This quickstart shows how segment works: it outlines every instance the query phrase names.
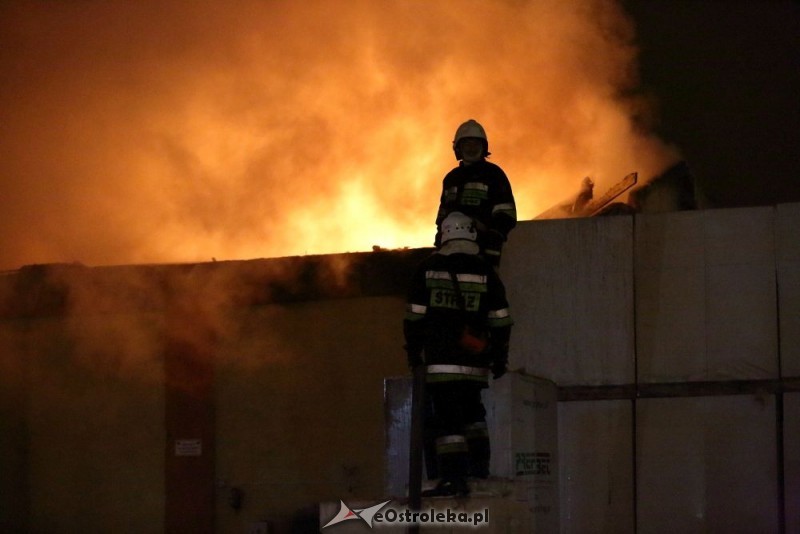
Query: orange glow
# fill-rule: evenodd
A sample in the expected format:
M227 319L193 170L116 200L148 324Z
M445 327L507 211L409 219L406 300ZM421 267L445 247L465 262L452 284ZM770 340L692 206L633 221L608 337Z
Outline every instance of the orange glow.
M515 190L520 220L529 219L577 191L583 176L593 175L599 194L633 170L647 180L677 158L674 150L634 126L633 116L647 116L641 101L619 97L637 85L633 26L614 0L510 2L461 1L245 1L227 4L213 1L118 2L8 3L1 8L0 66L11 81L0 88L4 126L0 135L4 217L0 227L3 270L30 263L78 261L89 265L241 259L431 245L441 180L455 163L449 143L458 123L473 117L486 126L494 161L506 171Z

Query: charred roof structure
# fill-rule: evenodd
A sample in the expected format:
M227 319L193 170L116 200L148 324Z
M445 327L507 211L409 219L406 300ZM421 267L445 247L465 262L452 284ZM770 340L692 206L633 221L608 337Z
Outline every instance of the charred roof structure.
M190 292L209 297L224 290L227 305L236 307L354 297L393 295L405 295L408 278L414 267L434 249L377 249L371 252L199 263L92 267L76 264L44 264L24 266L17 271L7 272L0 277L0 319L58 315L69 313L100 313L163 310L172 298L180 298L183 293ZM99 298L85 299L87 293Z

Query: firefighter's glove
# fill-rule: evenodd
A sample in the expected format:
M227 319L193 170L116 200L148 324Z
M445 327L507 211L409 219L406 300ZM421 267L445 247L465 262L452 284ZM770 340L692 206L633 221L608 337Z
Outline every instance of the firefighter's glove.
M502 377L507 371L507 361L494 361L491 367L492 377L496 380Z

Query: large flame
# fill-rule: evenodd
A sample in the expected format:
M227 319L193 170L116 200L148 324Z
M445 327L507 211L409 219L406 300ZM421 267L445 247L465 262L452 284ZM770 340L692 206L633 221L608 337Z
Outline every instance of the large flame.
M520 219L529 219L577 190L582 177L592 175L600 192L634 170L647 179L675 159L674 151L642 130L643 102L629 96L637 84L634 26L614 0L458 1L367 0L271 1L96 1L76 2L5 2L0 5L1 122L0 137L3 217L0 223L1 269L29 263L75 261L94 265L251 258L431 245L442 176L455 164L450 143L457 124L474 117L487 128L493 160L506 171L514 187Z

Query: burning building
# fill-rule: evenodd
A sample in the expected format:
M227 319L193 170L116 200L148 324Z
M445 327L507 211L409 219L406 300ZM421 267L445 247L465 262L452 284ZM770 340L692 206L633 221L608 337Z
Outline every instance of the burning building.
M798 296L797 204L707 212L677 148L654 135L656 113L638 78L635 24L616 1L424 2L220 2L174 0L167 2L7 2L0 4L1 185L0 260L0 531L239 531L269 522L277 529L300 528L322 500L379 496L383 487L383 380L406 372L399 326L407 274L431 246L439 179L452 166L452 127L470 116L481 118L491 138L493 156L512 179L521 223L511 236L502 268L516 320L511 364L558 384L560 519L564 531L688 530L800 531ZM562 198L575 218L534 220ZM707 120L693 139L707 144L728 133ZM624 203L615 186L633 172L638 182ZM782 140L800 130L769 121ZM776 144L759 156L762 165L779 158ZM748 99L766 89L743 86ZM574 194L585 176L590 177L579 200Z
M381 497L384 484L383 380L406 373L401 330L406 276L430 248L236 262L93 268L71 265L35 265L3 276L2 361L3 528L13 530L234 531L266 522L287 530L313 516L315 502ZM691 211L522 222L512 235L501 268L516 321L510 364L558 385L560 522L562 530L632 531L670 526L726 530L743 525L763 532L798 526L798 453L800 446L798 375L798 298L797 203L774 207Z

